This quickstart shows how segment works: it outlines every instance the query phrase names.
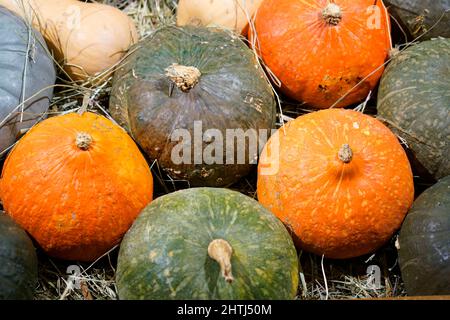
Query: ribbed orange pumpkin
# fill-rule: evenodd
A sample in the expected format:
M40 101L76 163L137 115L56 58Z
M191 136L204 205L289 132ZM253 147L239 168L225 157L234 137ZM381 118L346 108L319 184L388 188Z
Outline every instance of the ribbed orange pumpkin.
M69 114L48 119L35 126L22 138L9 155L5 163L0 184L1 199L8 214L29 233L49 255L70 260L92 261L117 244L141 210L152 200L153 182L150 170L144 158L133 141L124 130L104 117L91 113Z
M289 96L316 108L343 107L360 101L367 97L369 91L374 89L384 70L383 65L391 49L389 17L382 1L366 0L264 0L256 15L255 28L257 36L256 43L266 64L282 83L282 89Z
M306 250L332 258L348 258L370 253L384 244L400 226L414 198L414 189L412 173L406 154L395 136L386 126L376 119L355 111L339 109L329 109L302 116L291 122L272 136L262 153L258 169L258 181L257 190L259 201L281 219L295 234L297 245Z

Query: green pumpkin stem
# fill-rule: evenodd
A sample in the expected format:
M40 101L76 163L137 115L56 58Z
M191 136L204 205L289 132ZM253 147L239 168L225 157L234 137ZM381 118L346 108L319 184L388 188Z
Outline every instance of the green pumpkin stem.
M181 91L185 92L189 92L198 83L201 76L201 72L195 67L191 66L186 66L180 65L174 62L172 65L165 69L166 75Z
M353 158L353 152L349 145L344 143L338 153L338 157L343 163L347 164L351 162Z
M234 280L232 273L231 257L233 252L231 245L225 240L221 239L215 239L209 244L208 249L208 253L209 257L216 261L220 265L221 273L225 280L229 283L233 282Z

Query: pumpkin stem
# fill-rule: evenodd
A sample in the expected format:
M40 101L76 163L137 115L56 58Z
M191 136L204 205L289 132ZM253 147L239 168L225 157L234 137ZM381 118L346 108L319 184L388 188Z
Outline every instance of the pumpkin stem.
M208 249L208 253L209 257L219 263L222 275L228 283L234 282L234 278L232 274L231 258L233 250L230 244L226 240L220 239L215 239L209 244Z
M351 162L353 158L353 152L349 145L347 144L343 144L338 153L338 157L342 162L347 164Z
M185 92L189 92L198 82L202 73L195 67L191 66L185 66L175 63L165 69L166 75L181 91Z
M322 16L325 21L329 24L335 26L339 24L342 19L342 13L341 9L337 4L333 3L329 3L323 10L322 12Z
M91 145L93 140L91 135L85 132L78 132L76 138L76 144L78 148L85 151L88 150Z

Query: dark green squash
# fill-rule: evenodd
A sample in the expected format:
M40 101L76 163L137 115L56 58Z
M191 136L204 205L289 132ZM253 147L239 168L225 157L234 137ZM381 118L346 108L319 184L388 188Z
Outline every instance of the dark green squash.
M441 38L423 42L413 46L396 56L388 66L381 80L378 97L378 108L379 118L388 123L395 133L404 138L413 154L420 164L437 180L450 174L450 45L450 39Z
M228 143L235 148L227 148L226 129L242 129L245 133L249 128L254 130L248 133L257 140L258 129L273 129L275 118L275 103L274 96L261 68L258 64L253 53L237 36L221 29L188 27L183 28L167 27L157 31L130 50L131 54L115 74L110 103L110 110L113 117L129 131L151 159L158 160L159 165L175 180L186 180L193 186L223 186L231 184L247 174L256 162L258 155L258 149L250 151L248 145L244 148L246 157L241 163L237 162L236 154L239 148L230 137ZM202 160L202 153L210 142L217 141L212 134L209 142L202 141L202 133L207 138L209 129L218 131L224 137L223 148L211 153L214 157L213 161ZM191 154L180 152L187 160L182 163L173 160L172 154L181 139L175 136L179 128L190 134L191 141L183 140ZM197 131L201 141L195 145L194 122L201 121L201 129Z
M281 222L258 202L237 192L225 189L203 188L195 188L176 192L159 198L145 208L124 238L119 253L117 275L119 298L124 299L290 299L296 296L298 281L298 264L296 252L291 237ZM222 269L218 261L222 261Z
M23 20L0 5L0 134L0 153L2 153L13 144L21 134L23 129L27 129L33 126L36 122L45 117L53 92L53 87L56 77L52 58L42 37L36 30L30 29ZM23 107L18 106L24 101Z
M33 299L36 283L37 285L37 259L35 249L28 235L7 215L0 211L0 300L11 299L11 300L28 299Z
M443 37L450 37L450 0L385 0L385 3L388 7L389 11L401 25L406 32L408 32L412 39L411 40L421 36L420 40L425 40L440 36Z
M407 216L401 229L398 244L399 262L404 282L409 295L450 295L450 175L427 190L417 198Z

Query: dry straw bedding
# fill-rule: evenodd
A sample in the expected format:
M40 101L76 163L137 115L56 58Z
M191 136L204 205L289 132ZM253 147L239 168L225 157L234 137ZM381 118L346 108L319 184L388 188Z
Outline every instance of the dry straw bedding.
M394 237L389 244L372 255L344 261L334 261L303 252L300 256L300 284L297 299L342 299L404 296L405 292L401 279L397 260ZM116 247L92 264L81 264L53 259L39 252L39 281L35 299L117 299L117 290L114 279L118 248ZM55 87L55 95L50 108L50 115L55 115L83 110L93 110L110 118L107 107L111 85L109 80L93 86L86 84L75 84L59 78ZM136 23L141 38L149 35L154 30L175 21L174 14L177 4L177 0L104 0L99 2L115 6L127 13ZM160 171L157 163L151 163L152 169L156 182L156 196L185 187L182 181L173 181ZM301 105L285 100L281 96L278 125L309 111L303 109ZM256 198L256 177L254 173L231 188ZM381 283L377 286L367 278L367 268L372 265L379 266L381 273ZM78 277L81 286L74 286L68 277L67 268L75 264L81 272ZM369 96L366 102L356 108L367 113L375 113L374 102Z

